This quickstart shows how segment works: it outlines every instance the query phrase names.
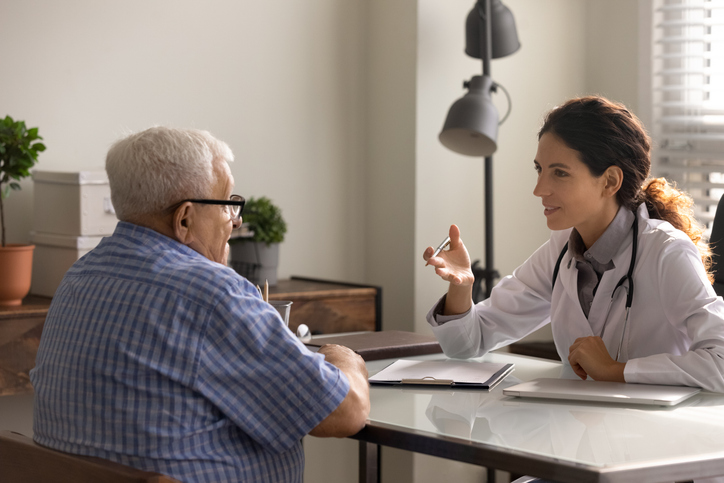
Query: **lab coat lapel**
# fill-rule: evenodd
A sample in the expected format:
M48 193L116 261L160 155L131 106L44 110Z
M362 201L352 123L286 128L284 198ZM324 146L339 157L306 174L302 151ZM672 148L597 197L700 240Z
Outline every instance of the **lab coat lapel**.
M621 275L619 275L620 269L620 264L614 260L615 268L607 271L603 275L600 282L590 310L588 320L591 330L594 335L601 335L611 308L611 295Z
M559 280L561 284L561 291L553 295L555 301L552 306L551 327L558 352L562 355L567 355L570 347L577 338L586 337L593 335L589 324L581 308L577 288L577 281L578 271L569 251L562 260L559 275Z
M614 268L604 273L596 293L589 315L588 320L593 334L603 337L610 354L614 349L612 343L619 340L621 335L617 335L622 301L625 300L626 291L629 287L627 282L617 290L622 293L617 293L615 299L612 300L612 294L621 278L628 272L632 248L632 237L629 235L613 259Z

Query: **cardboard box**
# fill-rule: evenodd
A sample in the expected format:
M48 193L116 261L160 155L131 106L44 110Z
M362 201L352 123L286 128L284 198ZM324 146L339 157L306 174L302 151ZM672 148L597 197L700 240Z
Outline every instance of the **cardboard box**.
M35 232L50 233L71 236L95 236L112 234L118 221L112 206L108 181L105 171L54 172L37 170L32 173L34 181L34 214L33 227Z
M61 235L49 233L31 232L31 243L35 244L33 259L31 286L31 294L52 297L68 269L80 258L100 243L103 237L99 236L93 237L81 237Z

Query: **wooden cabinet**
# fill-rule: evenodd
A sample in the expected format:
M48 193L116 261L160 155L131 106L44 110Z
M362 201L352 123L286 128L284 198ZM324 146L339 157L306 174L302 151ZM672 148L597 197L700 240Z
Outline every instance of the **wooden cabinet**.
M32 390L28 374L29 370L34 367L37 350L44 322L51 299L47 297L29 296L23 300L22 306L10 307L0 307L0 395L24 393Z
M290 329L295 333L299 324L306 324L313 334L323 334L344 332L381 330L381 288L372 286L320 280L296 277L286 280L279 280L277 286L270 288L269 300L292 300L289 324Z
M294 332L299 324L305 323L314 334L381 330L381 289L377 287L296 277L286 280L279 280L277 286L270 288L270 300L292 300L289 325ZM30 295L26 298L20 307L0 307L0 396L32 391L28 373L34 364L41 333L51 298Z

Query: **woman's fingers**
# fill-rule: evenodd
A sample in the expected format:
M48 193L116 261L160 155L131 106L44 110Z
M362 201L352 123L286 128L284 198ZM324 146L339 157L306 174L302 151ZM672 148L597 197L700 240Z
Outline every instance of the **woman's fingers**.
M458 248L461 244L460 230L457 225L454 224L449 227L450 246L450 250Z

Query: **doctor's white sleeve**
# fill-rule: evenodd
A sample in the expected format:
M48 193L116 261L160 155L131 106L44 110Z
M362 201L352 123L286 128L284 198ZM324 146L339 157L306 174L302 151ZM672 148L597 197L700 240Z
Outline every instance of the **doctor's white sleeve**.
M659 283L659 302L667 320L660 320L661 324L671 324L689 343L688 351L659 354L628 360L623 376L627 382L694 386L717 392L724 392L724 301L716 295L707 277L698 250L690 241L677 240L667 244L659 256L657 269L658 277L650 283Z
M493 289L489 298L473 306L471 310L457 316L444 316L440 315L442 305L446 299L444 295L427 314L427 319L444 352L448 357L459 358L479 357L490 351L517 341L550 322L552 272L561 250L568 239L570 230L553 233L550 239L537 250L520 266L510 275L503 278Z

